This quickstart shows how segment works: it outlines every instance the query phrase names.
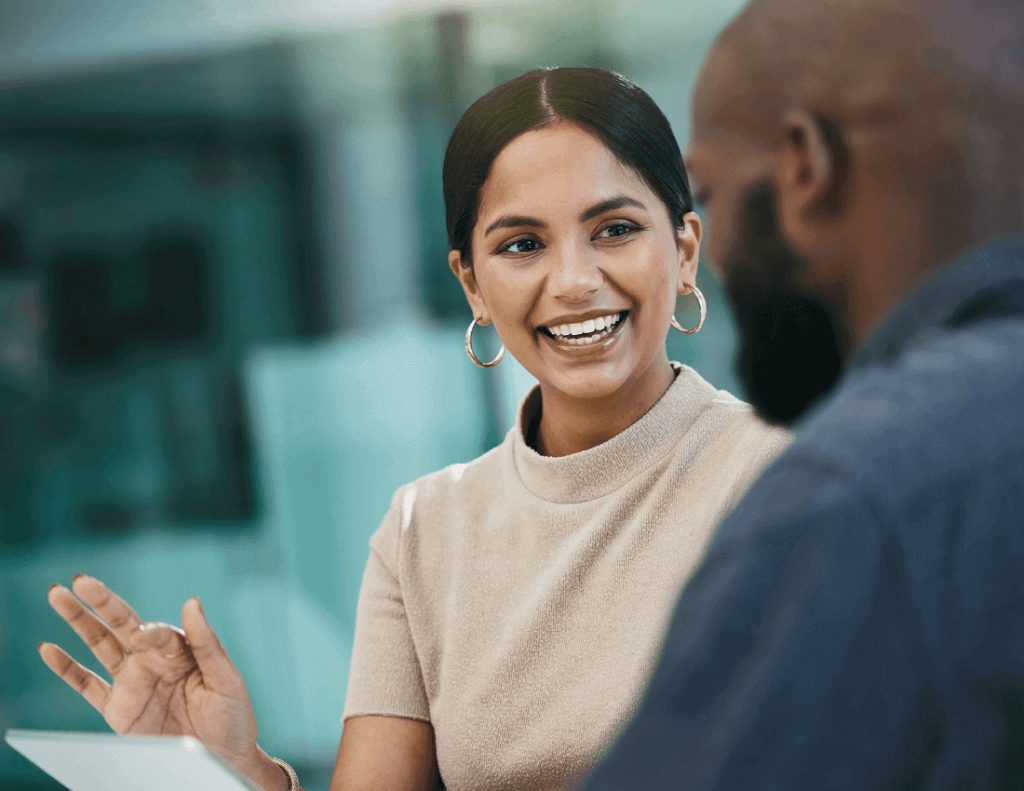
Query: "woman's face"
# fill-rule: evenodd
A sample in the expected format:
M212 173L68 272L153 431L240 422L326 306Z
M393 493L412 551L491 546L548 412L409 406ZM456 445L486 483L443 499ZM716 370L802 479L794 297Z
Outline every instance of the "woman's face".
M572 124L564 123L520 134L500 153L481 192L478 218L472 234L473 269L463 268L457 250L450 255L450 264L462 282L475 316L484 324L492 321L507 350L548 390L552 388L571 398L596 399L627 391L656 366L668 364L664 343L678 294L686 293L695 282L701 225L695 213L686 214L684 229L677 230L660 198L596 138Z

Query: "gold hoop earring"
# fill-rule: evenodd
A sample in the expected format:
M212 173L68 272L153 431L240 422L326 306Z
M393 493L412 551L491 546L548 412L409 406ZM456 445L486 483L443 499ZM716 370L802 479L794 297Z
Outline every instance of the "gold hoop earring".
M498 364L502 359L506 350L503 343L501 349L493 360L487 363L479 361L474 352L472 346L472 334L474 329L478 322L477 318L474 317L467 331L465 338L465 347L467 354L473 363L482 368L490 368Z
M703 325L707 314L707 307L705 299L701 291L695 285L691 287L691 291L697 299L700 311L699 321L695 327L691 329L686 329L680 325L673 314L671 321L671 326L677 330L686 334L693 334L699 331Z

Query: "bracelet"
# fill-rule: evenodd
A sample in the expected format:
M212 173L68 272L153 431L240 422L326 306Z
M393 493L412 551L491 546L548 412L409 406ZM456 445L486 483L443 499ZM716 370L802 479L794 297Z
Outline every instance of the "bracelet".
M300 786L299 781L295 772L291 766L283 760L276 758L271 758L272 761L281 767L288 776L289 784L288 791L300 791Z

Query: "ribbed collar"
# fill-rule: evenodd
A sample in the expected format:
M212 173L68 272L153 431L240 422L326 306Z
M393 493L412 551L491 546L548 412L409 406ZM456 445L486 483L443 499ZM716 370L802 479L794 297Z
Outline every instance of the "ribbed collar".
M540 407L541 396L539 385L534 387L519 405L513 436L513 457L521 480L531 493L546 501L566 504L587 502L612 493L669 453L689 430L698 416L714 398L717 391L691 368L673 362L677 372L675 380L655 405L634 424L608 441L592 449L561 457L543 457L525 443L524 429Z
M871 335L850 360L849 369L887 361L897 357L925 333L948 323L972 303L1005 289L1008 284L1024 282L1024 238L1011 238L982 245L941 269L914 289Z

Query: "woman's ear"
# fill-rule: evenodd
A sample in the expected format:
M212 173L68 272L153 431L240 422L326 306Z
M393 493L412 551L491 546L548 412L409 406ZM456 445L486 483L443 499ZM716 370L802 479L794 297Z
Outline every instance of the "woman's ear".
M696 213L691 211L686 213L683 218L683 226L677 229L677 243L680 271L679 285L677 290L678 294L688 294L696 284L696 278L699 262L699 253L702 234L702 226L700 218Z
M463 266L461 254L458 250L453 250L449 253L448 260L450 269L459 280L474 317L480 325L486 325L490 323L489 314L477 284L473 268L469 266Z

